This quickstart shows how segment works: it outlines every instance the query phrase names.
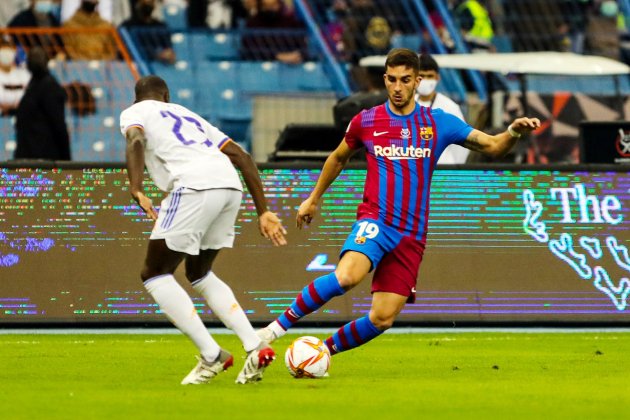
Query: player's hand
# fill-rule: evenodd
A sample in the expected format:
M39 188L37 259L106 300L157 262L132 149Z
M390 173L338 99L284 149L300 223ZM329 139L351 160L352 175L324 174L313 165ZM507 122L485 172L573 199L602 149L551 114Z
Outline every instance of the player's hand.
M153 207L152 200L141 192L138 192L131 195L138 204L145 212L150 219L154 221L157 220L158 214L155 208Z
M533 131L541 126L541 121L537 118L520 117L514 120L511 126L513 130L522 135L527 134Z
M317 204L310 198L301 203L297 213L296 222L296 226L301 230L304 224L309 225L314 217L317 211Z
M261 234L272 242L274 246L280 246L288 244L284 236L287 233L280 220L274 212L267 211L259 217L259 227Z

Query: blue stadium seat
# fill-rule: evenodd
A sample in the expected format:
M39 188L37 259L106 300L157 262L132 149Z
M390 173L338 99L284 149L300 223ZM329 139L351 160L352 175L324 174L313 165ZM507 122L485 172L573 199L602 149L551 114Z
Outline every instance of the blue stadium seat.
M118 116L103 114L90 115L92 116L79 117L76 130L71 137L72 160L102 162L119 162L125 160L125 142L120 133L119 128Z
M195 103L195 92L193 88L172 88L171 86L170 91L171 101L175 103L179 104L195 112L196 101Z
M240 119L220 118L216 124L218 128L244 148L247 151L251 152L251 120L247 119Z
M207 118L212 122L218 122L220 118L228 120L251 120L252 116L252 104L251 97L237 90L228 88L210 93L206 91L202 94L196 95L196 101L195 111L201 115Z
M182 60L193 63L195 60L195 56L194 52L191 48L190 36L186 33L182 32L176 32L171 35L171 40L173 49L177 60Z
M10 117L0 117L0 161L5 161L13 158L15 143L15 138L14 118Z
M68 61L61 64L59 73L62 75L64 82L78 81L90 84L102 84L107 78L106 66L104 61L90 60L92 61L82 60L76 61Z
M391 44L392 48L407 48L413 51L420 51L422 44L422 34L397 34L391 37Z
M300 90L317 91L329 91L333 89L330 81L325 72L321 63L319 62L306 62L301 67L302 76L298 79L298 87Z
M188 61L179 61L174 65L170 65L155 61L150 64L153 74L160 76L166 81L170 88L194 88L194 73Z
M282 83L282 86L285 91L295 91L300 90L300 84L303 83L299 80L304 76L303 70L301 65L280 64L279 72L279 76Z
M505 35L494 35L493 40L492 38L492 43L496 49L497 52L504 53L509 53L513 52L512 44L509 36Z
M240 90L239 69L239 62L231 61L209 61L205 60L197 63L194 77L195 85L205 91L209 90L212 93L226 89Z
M179 30L183 30L188 28L186 13L186 7L173 4L169 4L163 8L163 15L164 21L170 30L176 31Z
M284 84L280 76L280 69L281 65L277 62L251 62L243 61L238 64L239 70L240 86L243 91L255 93L276 92L285 90Z
M239 36L232 32L198 32L189 34L190 40L190 48L194 53L197 61L206 60L237 60L239 53Z

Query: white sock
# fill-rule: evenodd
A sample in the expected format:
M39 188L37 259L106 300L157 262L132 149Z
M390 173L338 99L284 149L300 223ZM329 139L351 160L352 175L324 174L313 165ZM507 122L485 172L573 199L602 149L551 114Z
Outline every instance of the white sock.
M287 332L280 324L280 323L275 320L274 320L266 327L271 329L274 333L276 337L277 338L281 337L287 333Z
M193 303L190 297L173 276L169 274L151 278L144 283L145 287L159 306L162 311L175 326L193 341L206 361L213 361L218 357L220 350L219 346L209 333L196 311Z
M241 341L246 352L256 349L260 345L261 341L257 335L243 310L237 301L230 287L210 271L206 276L199 280L193 282L193 288L203 296L212 311L222 322L225 326L235 332Z

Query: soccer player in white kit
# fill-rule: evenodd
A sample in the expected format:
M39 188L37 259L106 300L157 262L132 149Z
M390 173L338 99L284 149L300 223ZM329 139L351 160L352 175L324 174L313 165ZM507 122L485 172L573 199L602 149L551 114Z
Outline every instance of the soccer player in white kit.
M198 115L182 106L169 103L169 91L165 81L156 76L147 76L140 79L135 86L135 103L120 114L121 130L127 141L126 157L131 196L155 223L150 239L146 259L140 275L145 287L171 322L194 342L200 352L198 365L182 380L181 384L199 384L207 382L219 373L233 365L233 355L220 347L209 333L195 310L192 300L173 275L178 265L185 259L186 276L193 288L203 296L213 313L240 338L247 355L245 365L235 381L242 384L261 380L264 369L276 358L273 349L258 337L230 288L212 272L212 263L221 248L232 247L234 238L234 225L241 202L243 188L235 167L240 170L255 203L260 232L276 246L285 245L285 230L277 216L268 210L258 169L250 155L223 133ZM156 186L170 194L162 201L159 214L142 191L145 165Z

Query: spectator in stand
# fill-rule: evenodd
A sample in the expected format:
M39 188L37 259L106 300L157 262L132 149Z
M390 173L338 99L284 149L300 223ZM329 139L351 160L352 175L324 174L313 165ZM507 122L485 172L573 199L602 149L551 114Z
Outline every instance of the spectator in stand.
M486 52L492 50L492 39L494 35L493 27L487 9L477 0L458 0L455 2L454 15L458 22L464 38L471 52Z
M65 110L66 94L64 90L50 73L48 69L48 58L44 49L40 47L34 47L28 52L27 67L32 75L17 109L16 116L16 132L17 146L14 157L20 159L71 160L69 136L65 120Z
M504 7L505 19L505 31L512 41L514 52L541 51L566 51L571 48L567 41L568 37L569 27L565 21L558 3L546 0L511 0L508 7Z
M620 49L621 45L620 38L620 33L617 26L617 22L619 13L619 9L616 1L612 0L605 0L595 3L593 12L589 17L586 32L586 52L592 54L610 58L616 60L620 60Z
M324 28L323 34L329 46L339 59L343 60L347 60L343 37L345 29L344 21L347 17L349 7L346 0L333 0L331 5L326 9L327 21Z
M171 35L165 23L154 18L153 14L156 4L156 0L136 0L134 11L131 18L122 23L122 26L129 29L140 28L137 37L145 54L145 59L160 61L167 64L174 64L176 60L176 56L171 44Z
M387 54L391 46L392 26L387 17L383 15L383 10L377 7L372 0L352 0L348 15L344 22L346 29L344 35L344 44L351 66L350 71L351 77L357 90L366 91L370 89L369 76L364 68L358 65L360 59L366 56Z
M57 27L60 25L59 16L60 0L31 0L30 5L28 8L21 11L12 18L8 24L8 28L37 27Z
M83 29L86 31L64 34L64 41L68 55L71 59L78 60L114 60L117 56L117 50L114 39L111 34L100 30L105 29L115 29L111 23L103 19L96 9L100 0L82 0L81 4L72 17L62 25L64 28L73 29Z
M100 0L97 9L100 16L105 20L112 23L116 27L131 16L132 7L135 3L136 0ZM63 0L62 2L60 18L62 23L64 23L71 18L81 3L81 0Z
M245 3L250 0L188 0L187 13L187 18L188 26L192 28L200 27L203 28L208 27L212 29L230 29L239 27L240 22L244 22L249 16Z
M3 116L14 114L26 87L30 79L30 74L25 68L16 66L16 56L17 50L11 41L7 38L0 38L0 109Z
M421 76L421 81L416 91L415 98L416 102L422 106L433 109L440 109L459 118L460 120L465 121L462 111L459 105L444 94L437 92L436 88L440 80L439 67L435 59L430 54L421 54L419 58L420 65L419 76ZM470 151L468 149L455 144L451 144L444 150L437 163L440 164L461 164L465 163Z
M59 27L59 9L61 0L31 0L29 7L16 14L11 20L8 25L9 28L34 28ZM40 46L46 49L49 56L54 56L60 54L63 50L61 39L57 36L51 36L40 34L35 34L23 35L22 34L13 36L13 40L14 44L22 47L27 50L34 46Z
M5 0L0 2L0 27L6 27L12 18L19 12L24 8L28 6L29 2L28 0Z
M246 28L255 30L242 36L242 55L244 59L255 60L276 60L289 64L298 64L304 61L307 56L305 34L301 33L304 28L302 24L286 6L281 0L258 0L256 14L250 17L246 23ZM256 30L263 30L262 33L256 33ZM295 30L301 31L296 35Z
M575 53L580 54L584 53L585 31L587 26L589 10L591 6L592 0L560 0L559 7L566 23L566 30L569 47L568 50Z

